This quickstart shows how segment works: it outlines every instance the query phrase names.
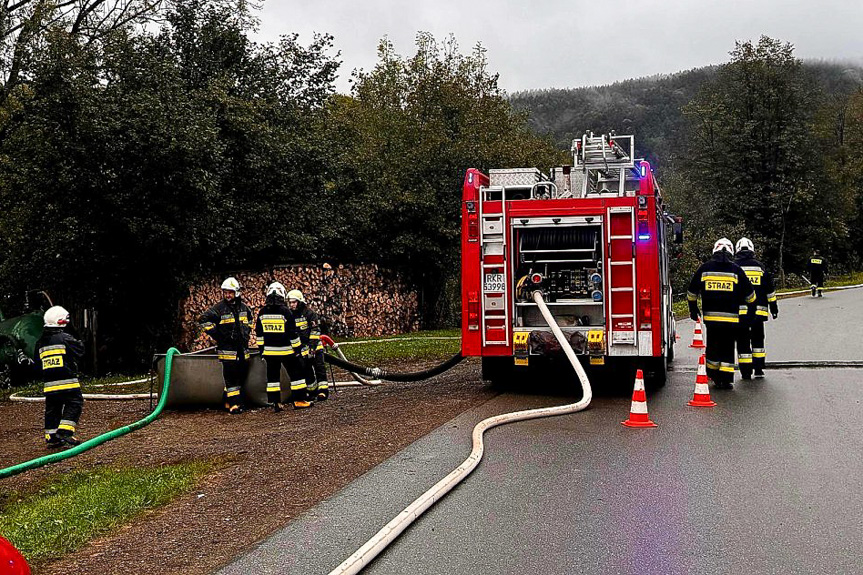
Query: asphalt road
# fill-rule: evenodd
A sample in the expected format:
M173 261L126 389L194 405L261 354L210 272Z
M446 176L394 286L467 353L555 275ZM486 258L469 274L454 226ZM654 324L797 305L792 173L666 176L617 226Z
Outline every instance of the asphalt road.
M365 571L368 575L460 573L715 574L850 574L863 572L863 493L860 428L863 369L772 370L764 380L736 384L733 391L711 391L719 406L701 410L686 406L694 387L694 352L688 349L692 322L682 322L677 368L666 387L648 397L649 412L659 428L632 430L619 425L629 412L629 397L596 397L587 412L503 426L486 434L486 457L474 473L414 524ZM470 451L470 429L484 417L517 409L566 403L568 399L506 394L458 417L402 451L267 540L219 573L328 573L414 499L463 460ZM768 360L863 359L863 290L850 290L821 298L782 300L780 320L768 323Z

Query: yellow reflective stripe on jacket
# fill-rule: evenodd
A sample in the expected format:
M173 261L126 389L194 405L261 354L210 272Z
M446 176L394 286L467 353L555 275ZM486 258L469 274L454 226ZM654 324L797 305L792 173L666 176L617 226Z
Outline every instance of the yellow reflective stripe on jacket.
M718 272L715 271L711 272L702 272L701 282L708 281L731 281L736 284L738 280L737 274L733 272Z
M755 291L753 291L746 297L745 301L748 303L753 303L756 299L756 295Z
M54 355L62 355L66 354L65 346L56 347L51 345L51 348L41 348L39 355L40 359Z
M767 301L769 302L773 302L777 301L777 297L775 293L776 292L773 292L767 295Z
M80 388L80 383L76 380L73 382L69 382L67 380L62 383L58 382L51 382L44 387L43 390L44 393L48 393L67 390L72 389Z
M733 323L739 323L739 314L730 313L722 312L704 312L703 320L705 321L728 322Z
M287 346L281 347L276 347L272 346L268 347L265 346L264 350L262 355L269 356L282 356L293 355L294 351L292 347Z
M687 291L687 300L689 301L693 301L693 302L697 300L697 296L696 294L689 291Z

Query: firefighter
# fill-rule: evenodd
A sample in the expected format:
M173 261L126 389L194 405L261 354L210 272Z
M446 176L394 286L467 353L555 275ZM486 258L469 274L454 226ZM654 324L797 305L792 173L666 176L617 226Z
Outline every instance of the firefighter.
M233 277L229 277L221 285L223 299L204 313L200 319L200 324L203 329L216 343L217 353L223 368L225 408L232 414L240 414L243 409L242 389L248 370L248 343L251 332L252 313L246 304L241 301L239 282Z
M821 256L819 250L814 250L813 254L809 261L807 266L810 277L811 291L812 298L813 297L822 297L822 292L827 266L826 259Z
M289 377L291 390L290 399L295 409L311 407L308 396L304 362L301 358L301 340L291 311L286 304L286 289L280 282L274 282L267 287L265 305L259 310L255 328L258 344L262 349L262 358L267 364L267 395L268 401L276 412L282 411L280 377L282 366L284 366Z
M316 313L309 309L301 291L295 289L288 293L289 305L295 319L302 343L302 354L307 363L306 380L309 384L309 394L311 398L321 401L328 399L329 395L328 383L324 360L324 350L321 335L319 319Z
M83 355L84 347L81 342L65 331L69 325L69 312L60 306L53 306L44 313L44 331L36 346L43 383L45 399L45 440L48 448L79 445L80 441L74 436L83 408L84 401L78 377L78 367Z
M764 377L764 367L766 359L765 336L765 323L770 315L776 320L779 312L772 274L755 258L753 243L746 237L739 239L735 247L735 263L741 267L752 284L756 294L755 303L749 306L748 314L741 314L737 345L739 369L743 380L751 380L754 370L754 377L759 379Z
M722 238L714 244L712 259L701 265L690 280L687 296L691 318L696 322L701 314L706 330L706 366L708 374L718 389L731 389L733 385L735 366L734 360L735 344L740 316L748 313L748 305L756 301L756 295L751 283L742 269L733 262L733 244L726 238ZM700 294L702 301L702 309L700 315L697 300Z

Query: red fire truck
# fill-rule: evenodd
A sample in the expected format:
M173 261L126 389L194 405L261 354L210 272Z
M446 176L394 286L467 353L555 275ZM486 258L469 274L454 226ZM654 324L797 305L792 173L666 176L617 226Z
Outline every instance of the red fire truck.
M611 134L586 134L572 143L573 165L553 168L547 176L535 168L492 169L488 175L471 168L464 179L462 210L462 354L482 357L483 377L499 384L519 380L519 371L563 355L531 294L538 290L584 366L603 370L643 368L647 385L659 386L665 383L667 362L673 359L675 337L669 273L667 236L672 218L666 213L659 187L649 163L635 158L634 137Z

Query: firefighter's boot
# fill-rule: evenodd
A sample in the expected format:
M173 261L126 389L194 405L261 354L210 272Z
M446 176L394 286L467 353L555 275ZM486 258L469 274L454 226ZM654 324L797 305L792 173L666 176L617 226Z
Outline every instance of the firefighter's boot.
M81 441L78 439L73 435L69 435L62 438L63 443L68 446L73 446L71 447L77 446L81 444Z
M765 376L764 371L760 369L756 369L754 373L755 380L756 379L763 379Z
M813 286L811 289L811 293L812 297L816 297L816 288Z
M55 434L46 435L46 448L50 449L54 449L59 448L65 445L64 441Z
M300 401L294 401L293 405L295 410L296 409L304 409L309 408L313 406L313 402L302 400L298 400Z
M817 291L817 297L823 297L822 290L819 288Z
M282 404L278 402L274 402L273 404L272 402L273 411L277 413L283 411L283 406Z
M228 413L232 415L237 415L242 413L243 411L242 407L240 405L234 404L229 407L228 412Z

